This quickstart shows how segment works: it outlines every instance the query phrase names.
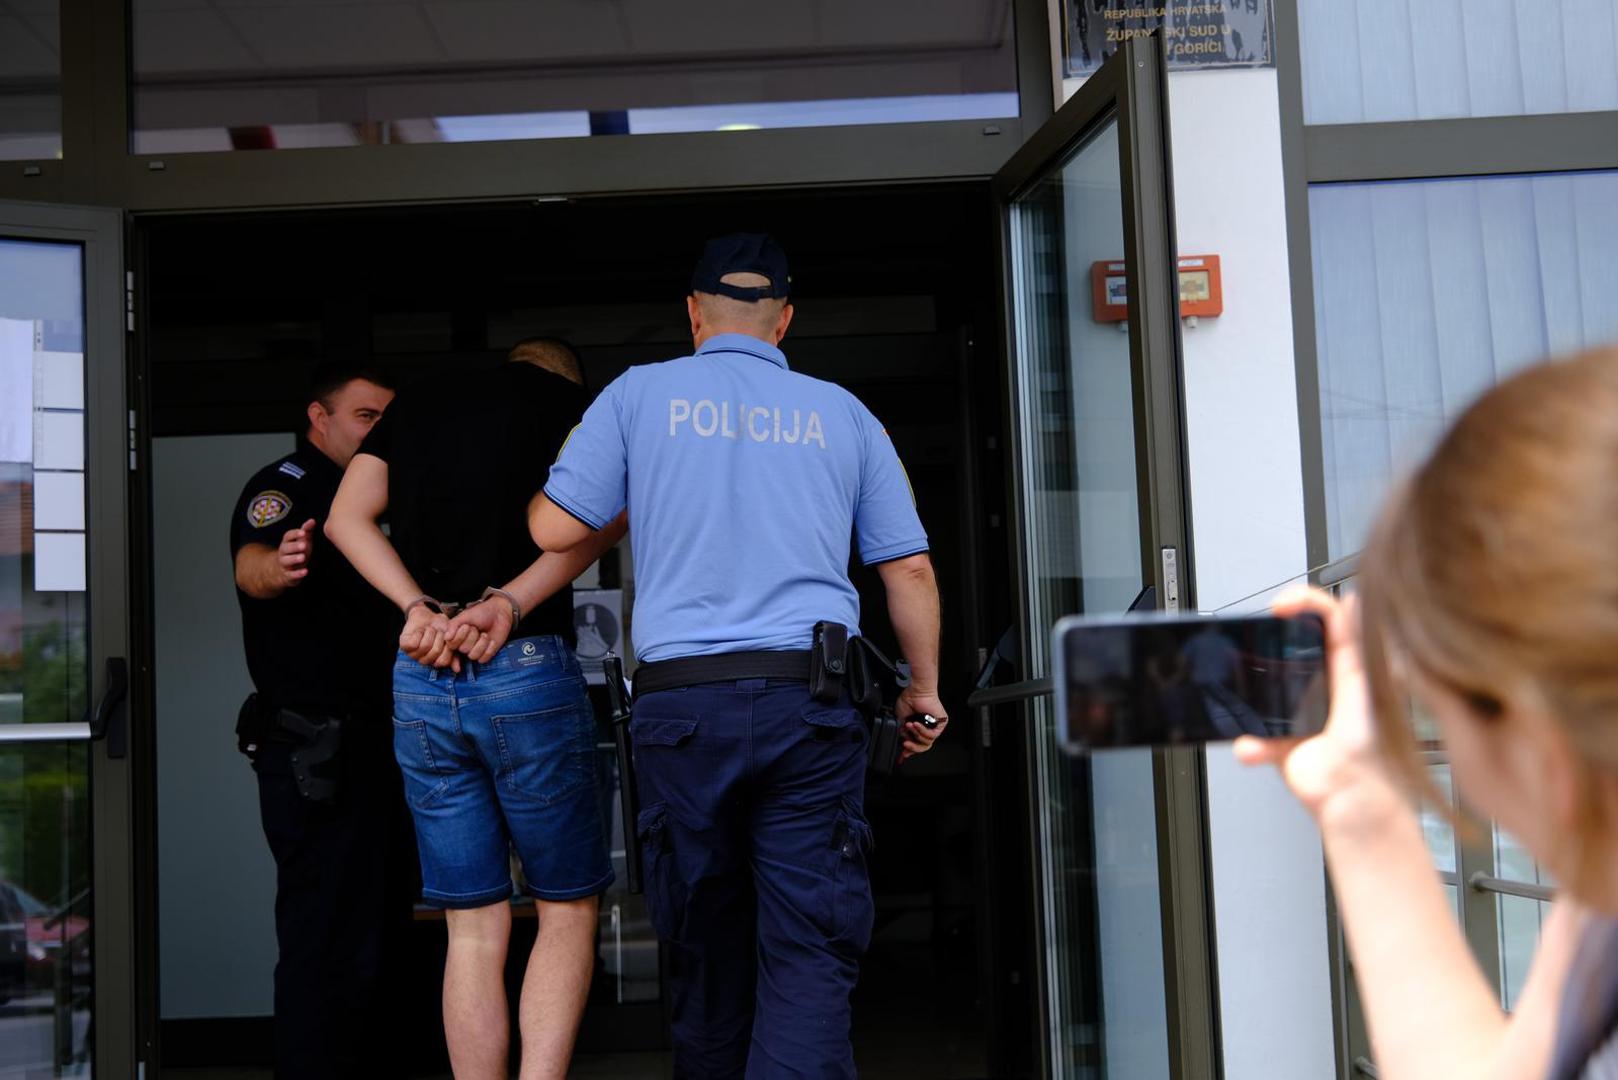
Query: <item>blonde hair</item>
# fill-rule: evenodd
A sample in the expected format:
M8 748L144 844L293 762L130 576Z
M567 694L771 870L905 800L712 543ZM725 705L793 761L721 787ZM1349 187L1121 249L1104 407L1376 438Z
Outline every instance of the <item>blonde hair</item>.
M1599 772L1618 773L1618 348L1530 368L1488 392L1461 416L1422 467L1389 499L1363 555L1360 585L1365 660L1380 747L1415 792L1431 792L1409 720L1407 671L1414 670L1461 695L1481 724L1496 720L1511 701L1538 700L1563 731L1586 777Z
M570 345L558 338L531 338L520 341L514 345L508 354L508 362L525 362L557 374L579 385L583 385L583 375L577 355Z

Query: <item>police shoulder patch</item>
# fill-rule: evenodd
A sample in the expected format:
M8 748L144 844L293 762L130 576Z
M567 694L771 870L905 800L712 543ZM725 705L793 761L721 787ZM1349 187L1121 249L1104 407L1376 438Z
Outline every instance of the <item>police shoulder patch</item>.
M249 500L246 513L250 524L256 528L263 528L276 523L287 517L293 507L290 498L282 492L270 490L257 494Z

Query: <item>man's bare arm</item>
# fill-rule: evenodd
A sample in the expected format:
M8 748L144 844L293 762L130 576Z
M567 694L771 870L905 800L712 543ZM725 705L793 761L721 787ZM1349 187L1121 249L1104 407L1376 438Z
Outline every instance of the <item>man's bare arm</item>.
M543 552L562 554L587 540L597 532L554 503L541 491L534 496L529 505L529 521L531 536ZM610 523L602 532L612 528Z
M421 590L378 524L388 504L388 464L381 459L361 452L353 458L340 485L324 528L326 535L356 570L374 587L403 609L421 595Z
M940 625L940 603L935 574L928 554L922 553L882 563L877 566L887 597L890 620L897 636L901 653L911 666L911 685L901 693L896 712L904 727L904 750L900 760L928 750L947 725L947 714L938 696ZM939 723L930 729L910 717L931 716Z
M315 519L309 519L301 527L287 531L278 547L257 543L246 543L236 552L234 570L236 586L248 595L259 600L272 599L297 586L308 574L308 557L314 539Z

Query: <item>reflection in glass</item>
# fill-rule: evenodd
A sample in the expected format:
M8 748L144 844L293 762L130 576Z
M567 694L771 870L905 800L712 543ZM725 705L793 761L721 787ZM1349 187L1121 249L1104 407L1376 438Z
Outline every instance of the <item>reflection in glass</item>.
M135 151L141 153L463 141L970 119L1017 115L1015 53L1009 0L954 0L947 4L876 4L831 0L789 6L710 0L674 5L648 0L562 0L552 3L367 0L299 0L272 4L212 3L207 0L133 0Z
M0 160L37 160L62 157L60 21L59 0L8 0L0 6Z
M88 852L88 752L84 743L37 743L0 746L0 1076L57 1077L90 1075L91 1027L90 882Z
M1124 612L1142 589L1142 562L1129 336L1115 323L1096 323L1091 308L1091 265L1124 257L1117 122L1111 120L1011 205L1011 240L1023 477L1030 675L1048 673L1051 625L1063 614ZM1151 751L1120 751L1076 759L1058 751L1050 699L1034 702L1043 872L1046 899L1052 1074L1152 1079L1169 1075Z
M87 668L84 578L83 348L82 251L77 245L0 240L0 723L65 723L84 719Z

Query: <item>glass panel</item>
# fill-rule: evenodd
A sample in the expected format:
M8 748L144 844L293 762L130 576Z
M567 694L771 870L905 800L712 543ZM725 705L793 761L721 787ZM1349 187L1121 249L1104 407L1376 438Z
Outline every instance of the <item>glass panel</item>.
M83 742L0 745L0 1076L79 1077L90 1075L91 956L88 842L88 750Z
M0 0L0 160L32 160L60 158L62 154L61 117L61 73L59 0Z
M1618 305L1611 302L1611 283L1618 279L1618 170L1533 176L1325 185L1310 190L1321 416L1330 556L1334 558L1358 551L1391 478L1425 454L1447 425L1481 393L1515 370L1541 358L1618 340Z
M1618 3L1606 0L1298 0L1306 123L1318 124L1561 113L1618 109Z
M76 245L0 240L0 723L71 723L85 718L87 687L84 530L82 250ZM0 746L0 1075L53 1077L89 1075L90 991L87 751L85 744L43 743Z
M539 138L1007 117L1018 114L1011 5L1002 0L886 3L828 0L787 7L714 0L675 5L646 0L544 3L372 0L314 0L269 4L232 0L133 0L135 151L143 153Z
M1458 853L1454 824L1447 814L1455 805L1449 764L1431 766L1429 772L1434 783L1444 796L1445 804L1441 807L1423 805L1420 815L1423 831L1436 868L1441 872L1453 874L1458 872Z
M1106 321L1092 302L1092 264L1121 261L1124 251L1118 130L1112 119L1011 205L1011 234L1020 420L1025 446L1022 480L1030 621L1027 655L1034 676L1047 670L1049 628L1059 616L1080 612L1122 612L1143 587L1133 382L1127 323ZM1149 1078L1169 1075L1151 752L1114 752L1083 759L1068 758L1057 749L1049 700L1034 705L1044 873L1048 894L1046 937L1053 1019L1053 1075Z
M1522 897L1500 895L1496 897L1496 914L1499 939L1500 973L1500 990L1503 1006L1508 1010L1513 1008L1527 976L1550 906L1544 902ZM1523 847L1514 839L1496 826L1493 831L1495 876L1508 881L1548 885L1553 884Z
M0 723L64 723L84 720L87 668L86 654L82 251L77 245L0 240Z

